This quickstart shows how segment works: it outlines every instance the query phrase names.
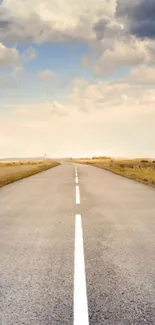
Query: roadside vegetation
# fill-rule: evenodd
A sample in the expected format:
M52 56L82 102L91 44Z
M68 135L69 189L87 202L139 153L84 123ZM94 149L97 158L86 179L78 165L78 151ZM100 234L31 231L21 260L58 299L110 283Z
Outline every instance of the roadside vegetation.
M77 162L87 164L101 168L112 172L122 176L130 178L137 181L154 186L155 186L155 160L153 160L145 158L128 160L122 159L112 159L109 157L94 157L90 159L80 159L76 160Z
M45 159L47 160L34 160L14 161L1 161L0 164L0 187L4 186L18 180L22 179L49 169L55 167L59 165L59 163L50 159Z

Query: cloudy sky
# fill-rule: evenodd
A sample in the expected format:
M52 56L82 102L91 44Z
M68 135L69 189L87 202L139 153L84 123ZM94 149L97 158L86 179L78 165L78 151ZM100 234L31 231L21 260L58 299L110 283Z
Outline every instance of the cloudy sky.
M120 156L124 157L145 156L155 157L155 0L58 0L0 0L0 157L11 157L42 156L45 152L49 157L68 156L80 156L103 155Z

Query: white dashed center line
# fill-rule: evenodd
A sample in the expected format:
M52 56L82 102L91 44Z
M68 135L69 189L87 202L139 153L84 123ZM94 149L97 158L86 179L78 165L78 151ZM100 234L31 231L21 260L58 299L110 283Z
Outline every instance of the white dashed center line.
M88 308L87 296L86 287L85 265L84 258L83 237L83 236L81 216L82 215L76 215L75 226L75 245L74 266L74 325L89 325Z
M75 189L76 191L76 204L80 204L80 192L79 185L79 181L77 169L75 166L75 181L76 185Z
M76 185L76 204L80 204L80 194L79 185Z

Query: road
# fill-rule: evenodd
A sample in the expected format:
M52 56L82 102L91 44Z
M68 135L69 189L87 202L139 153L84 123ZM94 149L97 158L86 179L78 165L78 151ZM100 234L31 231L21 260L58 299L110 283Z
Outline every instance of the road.
M85 165L63 164L58 167L7 186L0 189L0 325L54 325L58 324L69 325L122 325L155 324L155 189L128 179L123 178L101 169Z

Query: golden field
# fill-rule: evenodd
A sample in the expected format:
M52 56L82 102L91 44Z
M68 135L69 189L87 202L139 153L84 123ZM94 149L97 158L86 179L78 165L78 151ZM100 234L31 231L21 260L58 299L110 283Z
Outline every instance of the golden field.
M55 167L59 165L59 163L50 159L46 159L48 160L27 160L21 161L1 161L0 164L0 187L9 184L13 182L43 171Z
M110 171L119 175L133 179L140 182L154 186L155 186L155 160L147 158L135 159L113 159L109 157L93 157L95 158L85 159L79 159L75 162L87 164L101 168Z

